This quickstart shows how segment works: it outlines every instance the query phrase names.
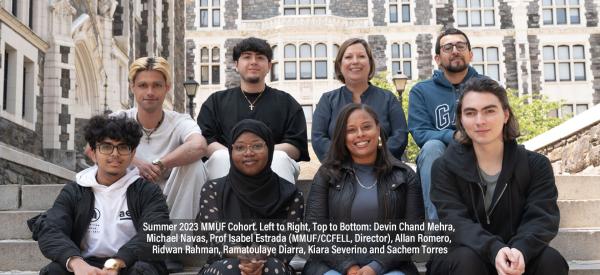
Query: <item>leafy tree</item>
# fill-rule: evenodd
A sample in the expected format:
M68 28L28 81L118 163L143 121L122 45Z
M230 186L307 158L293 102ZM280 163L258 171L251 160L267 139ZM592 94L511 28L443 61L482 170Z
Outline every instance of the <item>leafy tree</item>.
M515 90L508 89L507 91L510 105L519 123L521 135L517 140L521 143L541 134L562 123L566 118L559 118L549 117L548 114L553 110L557 110L561 102L550 102L546 97L540 96L533 97L528 95L518 96ZM371 84L390 91L397 94L395 87L392 83L387 80L387 72L380 72L371 80ZM419 150L411 135L409 133L409 141L405 152L408 162L415 163ZM402 94L402 107L405 113L406 118L408 119L408 96L412 87L416 82L411 84L407 84L407 86Z

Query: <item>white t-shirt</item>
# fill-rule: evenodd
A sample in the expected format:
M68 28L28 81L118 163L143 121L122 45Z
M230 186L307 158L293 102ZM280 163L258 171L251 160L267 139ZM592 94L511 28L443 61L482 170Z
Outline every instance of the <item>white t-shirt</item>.
M165 115L163 121L156 131L151 134L149 139L144 133L137 148L135 156L140 159L149 162L162 157L174 150L183 143L191 135L195 133L201 134L201 131L197 123L191 118L189 114L184 114L173 111L164 110ZM127 118L136 119L137 113L137 107L132 109L120 111L113 115L127 114ZM163 186L170 174L170 170L168 173L164 173L164 178L158 184Z
M109 257L114 256L121 247L135 236L137 232L133 223L131 215L128 208L126 194L127 188L140 177L137 169L133 169L120 179L108 187L100 184L96 181L97 166L93 166L78 173L76 177L78 185L87 187L91 187L94 195L94 215L86 233L80 245L82 250L82 257Z

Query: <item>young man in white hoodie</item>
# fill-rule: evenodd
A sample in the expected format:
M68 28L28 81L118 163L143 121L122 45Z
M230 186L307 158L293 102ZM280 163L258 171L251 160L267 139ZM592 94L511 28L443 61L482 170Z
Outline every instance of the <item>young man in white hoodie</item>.
M128 168L133 159L142 134L141 128L135 121L122 116L105 117L96 116L91 118L85 130L85 138L92 150L92 155L97 165L79 172L76 177L76 182L65 185L52 207L37 219L30 221L30 226L42 252L52 262L41 270L39 274L90 274L105 275L128 274L168 274L164 262L152 255L152 244L146 241L146 233L142 229L142 224L169 224L169 210L162 192L160 188L140 176L137 168L133 169Z

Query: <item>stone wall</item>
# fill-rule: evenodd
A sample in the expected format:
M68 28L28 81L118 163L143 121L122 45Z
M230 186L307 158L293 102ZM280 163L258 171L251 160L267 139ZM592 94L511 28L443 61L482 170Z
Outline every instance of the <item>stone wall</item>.
M445 28L452 27L455 21L454 17L453 16L453 1L448 1L448 3L444 4L443 7L437 8L436 9L436 24L438 25L442 25L444 29Z
M513 17L510 5L505 1L499 0L499 12L501 24L501 29L513 29L514 27L513 21L512 18Z
M541 153L547 156L552 164L555 174L598 174L600 171L600 120L598 122L566 138L538 150Z
M331 0L329 7L332 15L351 18L368 17L368 0Z
M521 80L522 78L521 88L520 92L525 95L530 93L529 92L529 75L528 62L522 62L520 67L521 73ZM526 50L527 48L525 43L519 43L519 58L522 59L526 59Z
M186 30L195 30L197 29L194 23L195 23L196 19L196 14L195 9L196 1L186 1L185 9L186 17L185 26L186 24Z
M528 35L529 52L530 70L532 86L531 94L535 96L540 94L541 88L541 80L542 74L540 66L540 51L538 48L539 44L539 40L536 35Z
M532 0L529 4L527 9L528 23L528 27L531 28L539 28L540 26L540 17L539 10L540 12L539 0Z
M432 16L433 7L430 2L431 1L414 1L416 2L413 10L414 12L413 16L415 17L415 25L430 25L430 23Z
M592 81L593 85L592 87L594 91L593 96L593 104L600 104L600 33L596 34L591 34L589 41L591 46L590 50L591 56L590 61L591 59Z
M433 44L433 34L419 34L416 39L417 49L417 61L418 75L418 79L426 79L430 78L433 72L433 58L432 54Z
M119 36L123 35L123 30L124 24L122 16L123 16L123 9L122 0L117 0L117 5L115 11L113 15L113 19L112 26L113 36Z
M76 154L76 168L75 168L77 172L89 167L94 164L85 156L84 151L87 144L85 140L84 131L85 126L89 123L89 119L75 118L75 138L74 143Z
M386 6L385 8L386 0L372 0L372 4L373 8L372 7L373 13L372 11L373 17L372 15L373 25L376 26L385 26L388 24L385 22Z
M505 76L506 80L506 87L513 89L518 89L518 78L517 61L516 56L517 56L515 44L515 38L511 36L505 36L503 40L504 52L503 54L504 58L504 62L506 70Z
M385 35L368 35L368 43L372 50L374 61L375 59L375 71L378 72L387 70L386 59L386 49L387 41Z
M195 75L194 61L195 57L195 52L196 46L193 40L191 39L187 39L186 42L186 69L185 73L186 75L186 79L188 79L191 77L193 78Z
M223 29L228 30L232 30L237 29L236 21L238 17L238 11L239 7L238 2L237 0L226 0L225 3L225 7L227 7L224 12L224 22Z
M42 144L42 139L41 132L35 132L1 117L0 118L0 138L0 142L4 143L22 150L43 157ZM36 98L36 107L41 107L41 99L38 95ZM38 110L38 114L40 114L42 110Z
M235 70L235 65L233 61L233 47L243 39L237 38L232 39L227 39L224 44L225 50L225 66L224 70L225 74L225 87L230 88L235 87L240 85L240 81L239 74Z
M162 18L161 40L162 49L161 56L166 57L170 56L170 41L171 41L170 37L170 32L171 32L169 24L169 1L165 0L163 0L162 4L163 6L161 18Z
M12 185L16 184L25 185L54 184L64 184L69 182L68 180L58 177L57 176L36 170L30 168L13 162L8 161L4 159L0 159L0 185Z
M250 20L265 19L274 17L279 15L279 6L282 1L276 0L242 0L242 20Z
M594 0L585 0L585 15L587 23L587 27L594 27L598 26L598 8L597 4L594 3Z

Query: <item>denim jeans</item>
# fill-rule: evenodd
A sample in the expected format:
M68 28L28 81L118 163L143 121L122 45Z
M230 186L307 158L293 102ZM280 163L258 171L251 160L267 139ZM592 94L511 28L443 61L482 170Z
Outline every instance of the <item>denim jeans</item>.
M431 185L431 170L433 162L443 154L447 146L441 140L429 140L423 145L417 158L417 170L419 174L421 182L425 209L426 218L429 220L437 220L438 218L436 207L432 203L430 195Z

